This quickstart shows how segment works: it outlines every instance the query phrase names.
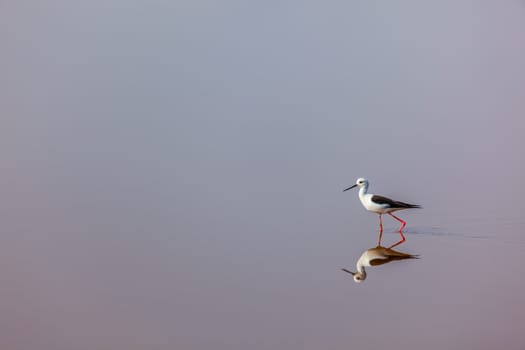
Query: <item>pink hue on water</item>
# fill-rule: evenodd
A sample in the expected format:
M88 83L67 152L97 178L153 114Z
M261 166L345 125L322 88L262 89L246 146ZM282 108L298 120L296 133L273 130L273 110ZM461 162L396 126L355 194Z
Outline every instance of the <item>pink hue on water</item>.
M525 347L525 282L522 277L525 221L523 214L525 129L525 7L521 1L463 1L374 3L362 1L251 3L231 1L49 1L9 1L0 5L1 76L0 243L0 348L5 350L138 349L255 349L521 349ZM360 254L377 243L377 216L364 211L354 191L341 192L361 176L369 178L371 192L422 205L424 209L398 213L407 222L405 243L395 249L422 257L369 268L366 282L357 285L341 268L353 269ZM398 222L385 215L383 244L396 243Z

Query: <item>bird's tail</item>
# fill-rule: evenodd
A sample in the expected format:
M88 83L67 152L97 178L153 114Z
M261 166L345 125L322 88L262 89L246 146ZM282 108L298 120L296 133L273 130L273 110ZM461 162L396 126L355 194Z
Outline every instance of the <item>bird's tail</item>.
M402 208L422 208L422 206L414 204L404 203L406 202L398 202L400 201L396 202L397 205Z

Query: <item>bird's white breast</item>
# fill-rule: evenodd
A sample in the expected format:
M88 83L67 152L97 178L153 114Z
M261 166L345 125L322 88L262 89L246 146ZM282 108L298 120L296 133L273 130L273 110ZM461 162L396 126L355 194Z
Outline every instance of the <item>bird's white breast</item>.
M379 214L383 214L389 211L388 205L384 204L378 204L373 202L372 199L373 194L360 194L360 200L364 207L369 211L374 212Z

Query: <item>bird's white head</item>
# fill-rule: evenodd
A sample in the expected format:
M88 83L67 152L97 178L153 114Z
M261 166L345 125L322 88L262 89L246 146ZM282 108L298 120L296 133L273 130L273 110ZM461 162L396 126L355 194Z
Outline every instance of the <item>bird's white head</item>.
M355 184L359 187L368 186L368 180L364 178L359 178L357 179Z
M344 190L343 191L343 192L353 188L356 187L362 188L363 187L368 188L368 183L369 183L367 179L363 178L358 178L355 183L355 184L348 188Z
M367 276L366 273L364 273L356 272L355 274L354 272L353 278L356 283L360 283L364 281L365 280Z
M362 271L353 272L343 268L342 270L352 275L354 280L356 283L360 283L366 280L367 275L365 270L363 269L360 270Z

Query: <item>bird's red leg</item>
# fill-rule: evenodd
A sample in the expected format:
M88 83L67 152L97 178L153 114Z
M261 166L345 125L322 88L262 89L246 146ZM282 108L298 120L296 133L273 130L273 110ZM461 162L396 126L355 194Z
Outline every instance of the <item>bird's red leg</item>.
M379 214L379 222L380 230L379 235L378 246L382 245L381 244L382 235L383 231L382 220L381 214Z
M401 236L401 240L398 242L389 247L389 249L390 249L402 243L406 240L402 232L402 229L406 226L406 222L394 215L390 213L388 214L390 215L402 223L402 225L398 231Z
M390 215L397 220L402 224L399 230L400 233L406 225L406 222L391 213L388 214Z

